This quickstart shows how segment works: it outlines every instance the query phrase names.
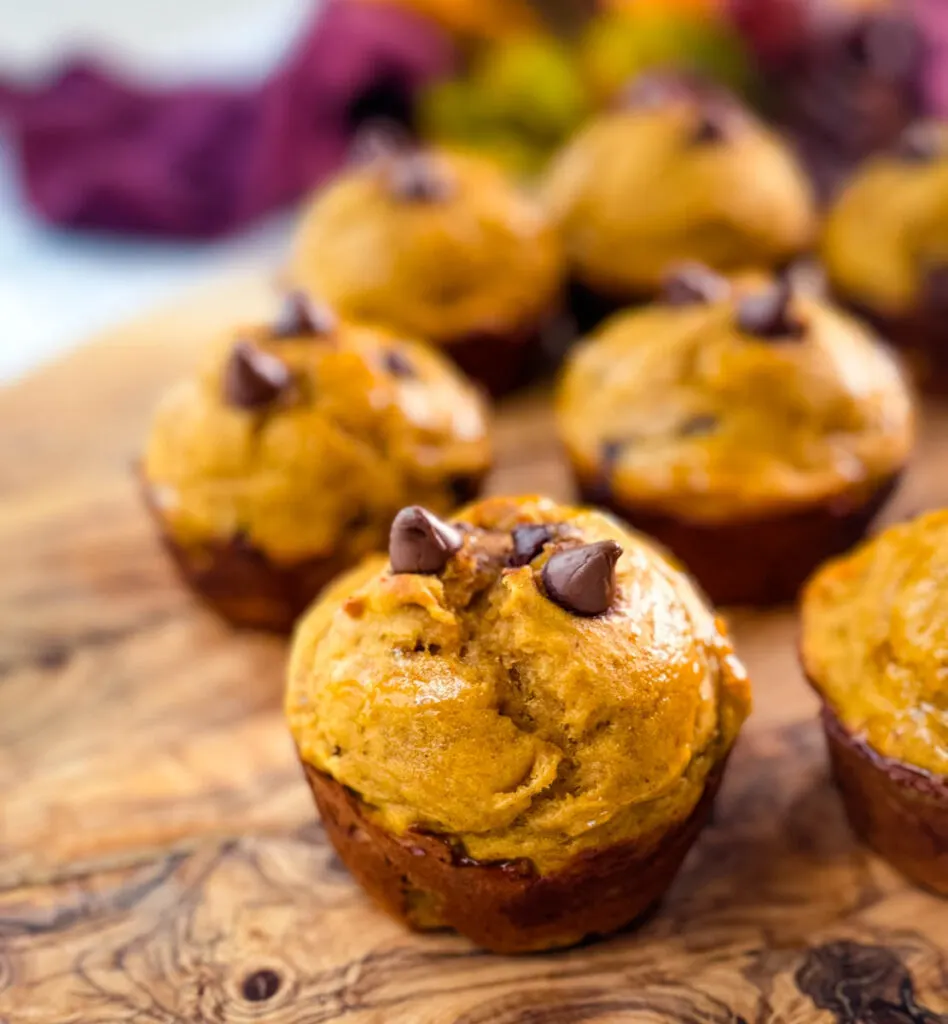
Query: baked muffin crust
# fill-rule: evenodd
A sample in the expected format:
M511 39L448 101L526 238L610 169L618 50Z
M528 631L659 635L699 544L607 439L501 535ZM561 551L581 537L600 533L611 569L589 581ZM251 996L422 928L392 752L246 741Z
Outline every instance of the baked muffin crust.
M318 555L354 562L366 552L384 548L392 515L408 501L421 501L442 512L458 504L457 491L471 491L489 466L490 449L483 401L473 387L429 347L382 331L331 320L317 331L284 322L272 326L252 325L223 338L206 353L198 373L172 388L157 409L142 464L143 478L166 531L181 546L236 539L276 563L289 564Z
M850 554L827 565L809 583L803 601L803 657L805 670L846 730L869 744L879 754L937 775L948 776L948 674L945 667L945 652L948 647L948 511L934 511L909 522L897 524Z
M808 294L777 294L784 284L749 281L687 304L664 302L616 316L574 350L563 376L556 403L560 434L578 474L588 484L608 470L609 489L617 501L708 525L802 509L841 494L869 494L904 465L915 437L912 401L899 367L887 351L857 321Z
M749 709L749 684L722 626L688 581L649 543L601 513L557 505L542 498L496 498L463 509L455 521L462 543L439 574L394 573L385 558L373 558L325 593L298 629L289 672L286 711L303 763L359 794L373 823L401 836L413 830L447 836L468 856L480 863L527 859L540 874L558 871L583 853L656 833L687 820L701 798L710 773L720 768ZM589 544L595 559L610 561L614 543L622 549L615 567L615 596L603 614L568 609L572 567L551 564L556 556Z

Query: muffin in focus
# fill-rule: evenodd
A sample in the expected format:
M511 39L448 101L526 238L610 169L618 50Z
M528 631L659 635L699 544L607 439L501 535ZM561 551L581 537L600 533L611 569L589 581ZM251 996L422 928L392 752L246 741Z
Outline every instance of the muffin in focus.
M822 243L822 256L835 296L871 321L886 338L907 351L922 383L940 391L948 388L948 125L922 121L906 131L898 147L867 162L841 194L828 216Z
M782 141L732 96L721 89L677 76L650 74L635 80L619 106L589 122L553 163L544 187L544 198L562 234L571 274L574 312L585 329L623 305L647 299L658 292L667 270L680 262L694 260L726 273L783 267L809 247L815 236L815 212L807 179Z
M404 509L393 523L389 558L372 558L326 593L301 622L294 641L286 699L288 721L329 837L356 879L382 908L414 929L454 928L485 948L500 952L524 952L565 946L621 928L648 910L663 894L709 813L728 755L749 708L749 684L725 631L688 579L647 542L603 514L530 497L490 499L462 510L450 524L417 507Z
M668 278L666 301L617 315L573 351L560 384L557 405L559 432L585 500L611 508L638 528L656 537L686 564L715 603L771 604L791 599L816 565L855 544L890 494L910 454L915 433L912 400L896 361L857 321L812 296L793 291L787 280L746 279L736 286L700 267L690 266Z
M156 411L141 466L144 493L167 546L186 579L215 609L236 624L285 631L328 581L373 550L384 550L393 516L406 502L421 501L444 513L475 496L491 461L485 410L477 390L431 348L374 329L337 321L326 309L292 294L274 324L245 327L211 348L199 372L170 389Z
M892 527L848 556L828 564L808 583L803 600L802 659L807 676L823 701L823 718L832 766L855 832L913 881L948 897L948 679L945 668L945 652L948 647L948 511L937 511Z
M458 153L389 147L369 161L350 168L316 196L301 221L287 275L294 286L325 298L345 317L382 326L435 344L496 395L522 382L541 345L542 334L559 308L563 268L559 239L539 204L516 188L490 160Z

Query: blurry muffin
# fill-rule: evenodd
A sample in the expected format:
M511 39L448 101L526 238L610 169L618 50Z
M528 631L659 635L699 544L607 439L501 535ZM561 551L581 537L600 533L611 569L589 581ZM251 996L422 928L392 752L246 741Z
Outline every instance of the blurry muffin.
M823 716L833 768L855 831L915 882L948 896L948 676L944 665L948 644L948 511L938 511L893 527L848 556L826 565L810 582L804 594L802 652L805 671L824 702Z
M436 344L495 395L521 382L539 346L542 332L558 308L562 278L562 259L558 237L537 202L517 190L491 161L474 156L433 150L401 149L378 153L376 158L348 170L314 198L300 225L287 275L295 286L324 297L347 318L374 323Z
M654 296L670 266L692 259L724 272L784 266L807 248L815 237L815 214L807 181L784 144L733 97L719 89L681 77L651 74L635 80L621 105L591 121L552 163L543 194L563 237L572 276L575 313L585 327L622 305Z
M585 500L607 506L664 543L687 565L715 602L766 604L790 599L816 564L854 544L889 495L910 454L914 433L912 402L899 369L887 351L859 323L812 296L793 293L786 279L754 284L752 279L734 288L702 267L689 267L668 279L668 301L616 316L574 351L563 375L557 402L559 430Z
M213 348L199 373L171 388L157 409L141 467L145 492L167 545L186 578L219 612L236 624L286 630L328 580L372 550L384 549L393 515L408 501L418 500L444 512L475 495L491 459L483 405L474 388L428 346L336 320L329 312L294 294L274 325L245 327Z
M830 282L837 296L871 320L887 338L907 350L924 383L937 388L948 388L948 126L925 121L908 129L897 148L868 162L844 190L828 216L821 251Z
M389 559L373 558L328 591L302 622L294 642L286 701L289 723L330 840L359 882L384 909L417 930L451 926L489 950L521 952L564 946L626 926L662 897L709 812L727 757L749 707L749 685L725 632L689 582L647 542L601 514L533 498L494 498L464 509L450 524L419 508L404 509L393 523Z

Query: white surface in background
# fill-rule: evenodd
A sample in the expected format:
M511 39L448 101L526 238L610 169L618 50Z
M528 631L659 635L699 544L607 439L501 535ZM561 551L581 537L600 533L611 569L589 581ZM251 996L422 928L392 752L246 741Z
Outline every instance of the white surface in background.
M0 383L9 381L121 318L133 315L230 268L273 264L285 245L290 219L279 216L248 234L217 244L180 244L58 232L37 223L21 205L9 152L0 148ZM255 80L275 62L315 5L299 0L0 0L0 69L23 75L41 74L55 65L58 55L81 48L156 80L198 76L241 82Z

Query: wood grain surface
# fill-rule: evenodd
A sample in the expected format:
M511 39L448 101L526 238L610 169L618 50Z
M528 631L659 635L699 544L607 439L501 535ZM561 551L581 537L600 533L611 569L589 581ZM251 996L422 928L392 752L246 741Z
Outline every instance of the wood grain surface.
M284 646L272 639L231 631L201 609L177 583L152 536L130 474L155 397L192 359L223 318L238 321L269 310L271 299L264 281L230 281L98 341L0 395L0 1023L139 1021L409 1024L559 1024L629 1021L948 1024L948 904L914 889L852 840L828 777L814 703L796 668L793 613L731 616L755 685L756 709L732 763L720 808L658 914L637 931L566 953L511 959L488 956L454 935L412 936L379 914L361 896L325 842L280 716ZM544 394L508 402L500 413L494 492L536 490L569 497ZM929 407L919 458L889 518L948 502L948 414Z

